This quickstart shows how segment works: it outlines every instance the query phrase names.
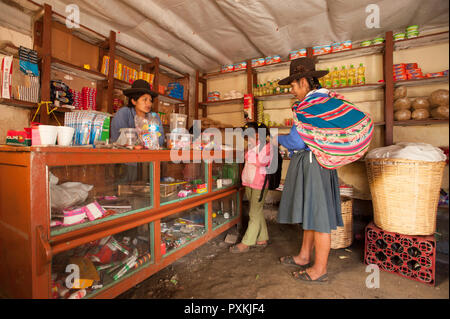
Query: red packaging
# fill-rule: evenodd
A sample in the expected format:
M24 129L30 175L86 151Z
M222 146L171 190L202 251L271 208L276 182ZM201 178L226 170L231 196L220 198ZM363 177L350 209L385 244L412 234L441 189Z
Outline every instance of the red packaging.
M87 256L90 257L90 256L94 257L95 262L96 261L98 260L100 263L105 264L109 263L113 260L112 259L114 252L110 249L109 245L104 245L100 250L98 253L91 255Z
M405 65L407 69L416 69L418 68L418 64L416 63L408 63Z
M254 114L254 104L253 95L251 94L245 94L244 97L244 112L246 112L250 120L254 120L253 116Z

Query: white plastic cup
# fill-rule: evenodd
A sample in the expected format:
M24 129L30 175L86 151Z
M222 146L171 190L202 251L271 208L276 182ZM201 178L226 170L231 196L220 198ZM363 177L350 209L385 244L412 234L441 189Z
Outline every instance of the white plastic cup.
M57 129L57 141L58 145L63 146L70 146L72 143L74 132L74 128L65 126L58 126Z
M41 146L50 145L54 145L56 144L57 134L57 126L43 125L39 125L39 132L41 144L40 143Z

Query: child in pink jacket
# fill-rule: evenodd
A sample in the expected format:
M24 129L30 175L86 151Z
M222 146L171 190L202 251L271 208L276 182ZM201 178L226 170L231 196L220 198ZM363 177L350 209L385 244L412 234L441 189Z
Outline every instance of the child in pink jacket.
M240 253L247 252L251 246L256 246L263 247L267 246L269 237L263 211L264 202L268 189L264 189L262 200L259 200L263 187L266 174L266 167L269 166L271 158L271 146L267 139L269 132L268 128L263 124L259 124L255 122L250 122L244 128L244 134L250 132L248 139L248 150L245 155L245 163L241 178L243 187L245 186L246 197L248 198L250 207L249 214L249 223L245 235L240 243L231 247L229 252L236 253Z

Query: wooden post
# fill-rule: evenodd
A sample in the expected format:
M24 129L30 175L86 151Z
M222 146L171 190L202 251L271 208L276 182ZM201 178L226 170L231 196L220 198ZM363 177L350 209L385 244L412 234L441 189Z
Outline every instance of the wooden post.
M116 34L115 32L111 30L110 32L109 41L109 60L107 80L108 85L107 90L106 98L107 108L107 112L111 114L113 113L113 102L114 80L114 72L115 58L116 38Z
M207 98L208 90L207 80L205 78L203 84L202 97L202 101L203 103L207 102ZM202 116L206 118L207 116L207 108L204 104L202 107Z
M189 122L189 121L190 109L189 111L190 103L189 105L190 97L189 99L190 95L189 93L190 87L190 75L188 74L186 74L187 84L187 93L185 101L185 106L187 118L187 122Z
M159 58L157 57L155 57L154 62L154 76L153 87L153 91L158 92L159 92ZM159 99L157 98L156 97L153 101L153 111L157 113L159 108Z
M308 47L307 50L307 57L312 58L313 58L313 51L312 47Z
M49 4L44 4L43 28L42 37L42 48L41 55L42 53L41 76L41 101L50 101L50 92L51 70L51 53L52 48L51 44L52 32L52 8ZM40 109L40 123L45 124L49 124L49 116L47 112L47 105L42 105Z
M394 49L393 36L393 31L388 31L385 35L385 48L383 57L385 89L384 100L385 98L384 118L385 116L385 146L393 145L393 131L394 117L393 100L394 92L393 69L393 53Z
M197 120L198 120L199 99L199 84L200 86L199 79L199 72L200 71L196 70L195 82L194 103L194 119Z

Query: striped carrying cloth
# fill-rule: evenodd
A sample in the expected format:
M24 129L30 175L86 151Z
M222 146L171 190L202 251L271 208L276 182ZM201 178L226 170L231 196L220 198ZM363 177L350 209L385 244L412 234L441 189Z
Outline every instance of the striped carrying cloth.
M351 103L343 99L343 97L325 89L321 89L314 92L301 101L297 101L292 107L294 122L298 132L303 140L309 147L316 157L319 164L323 167L329 169L335 169L360 159L367 151L373 135L374 125L372 118L368 115L358 109Z

